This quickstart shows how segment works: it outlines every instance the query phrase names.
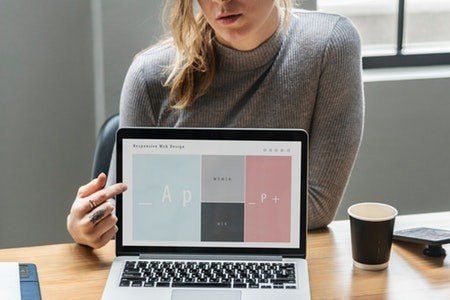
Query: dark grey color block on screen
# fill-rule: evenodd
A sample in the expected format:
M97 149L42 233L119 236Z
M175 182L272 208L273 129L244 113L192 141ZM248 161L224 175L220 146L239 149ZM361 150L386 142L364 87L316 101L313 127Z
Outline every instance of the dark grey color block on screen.
M201 210L201 241L228 241L243 242L244 236L244 203L202 203Z

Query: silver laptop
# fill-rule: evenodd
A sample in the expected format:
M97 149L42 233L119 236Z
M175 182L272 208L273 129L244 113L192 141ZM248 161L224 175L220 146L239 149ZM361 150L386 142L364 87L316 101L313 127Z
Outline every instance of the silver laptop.
M116 239L116 258L113 262L103 294L103 299L151 299L172 300L211 299L218 300L309 299L310 295L306 255L307 189L307 160L308 138L305 131L293 129L229 129L187 128L120 128L116 136L117 158L117 181L128 184L128 190L117 197L116 208L119 229Z

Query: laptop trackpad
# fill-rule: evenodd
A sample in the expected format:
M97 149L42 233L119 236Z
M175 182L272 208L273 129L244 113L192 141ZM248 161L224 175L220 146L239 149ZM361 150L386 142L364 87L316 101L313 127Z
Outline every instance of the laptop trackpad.
M200 299L229 300L241 300L241 291L235 290L236 291L219 290L213 291L215 290L201 290L181 289L177 289L172 291L172 295L171 300L196 300Z

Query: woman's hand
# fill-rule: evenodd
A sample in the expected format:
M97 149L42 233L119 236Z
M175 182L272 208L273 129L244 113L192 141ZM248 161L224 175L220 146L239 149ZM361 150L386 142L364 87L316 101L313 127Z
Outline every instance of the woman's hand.
M118 229L116 225L117 217L113 214L114 206L106 200L124 192L128 187L122 183L114 184L107 188L103 188L106 183L106 175L103 173L89 183L79 188L76 198L71 208L70 213L67 217L67 229L75 242L89 246L93 248L100 248L109 242L114 236Z

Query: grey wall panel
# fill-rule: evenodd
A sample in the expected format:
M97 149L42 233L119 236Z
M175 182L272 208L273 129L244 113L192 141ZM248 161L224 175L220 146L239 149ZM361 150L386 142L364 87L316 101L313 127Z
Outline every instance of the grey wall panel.
M311 10L316 10L317 8L317 1L315 0L303 0L297 1L297 0L292 2L299 4L300 7L304 9Z
M95 135L94 128L90 5L88 0L75 1L69 0L0 0L0 175L0 248L70 241L66 230L65 219L77 187L88 179L89 175Z
M396 81L392 82L373 82L365 84L366 104L366 120L364 137L360 152L345 196L337 216L338 219L347 218L346 210L353 203L369 201L376 201L389 203L398 208L400 214L442 211L450 211L450 97L449 93L450 79L430 79L426 80Z
M118 110L119 99L121 89L126 72L135 54L157 41L163 32L162 19L161 13L164 1L127 0L129 1L117 0L102 0L102 7L103 47L104 68L105 102L106 106L105 113L105 117L115 114Z

